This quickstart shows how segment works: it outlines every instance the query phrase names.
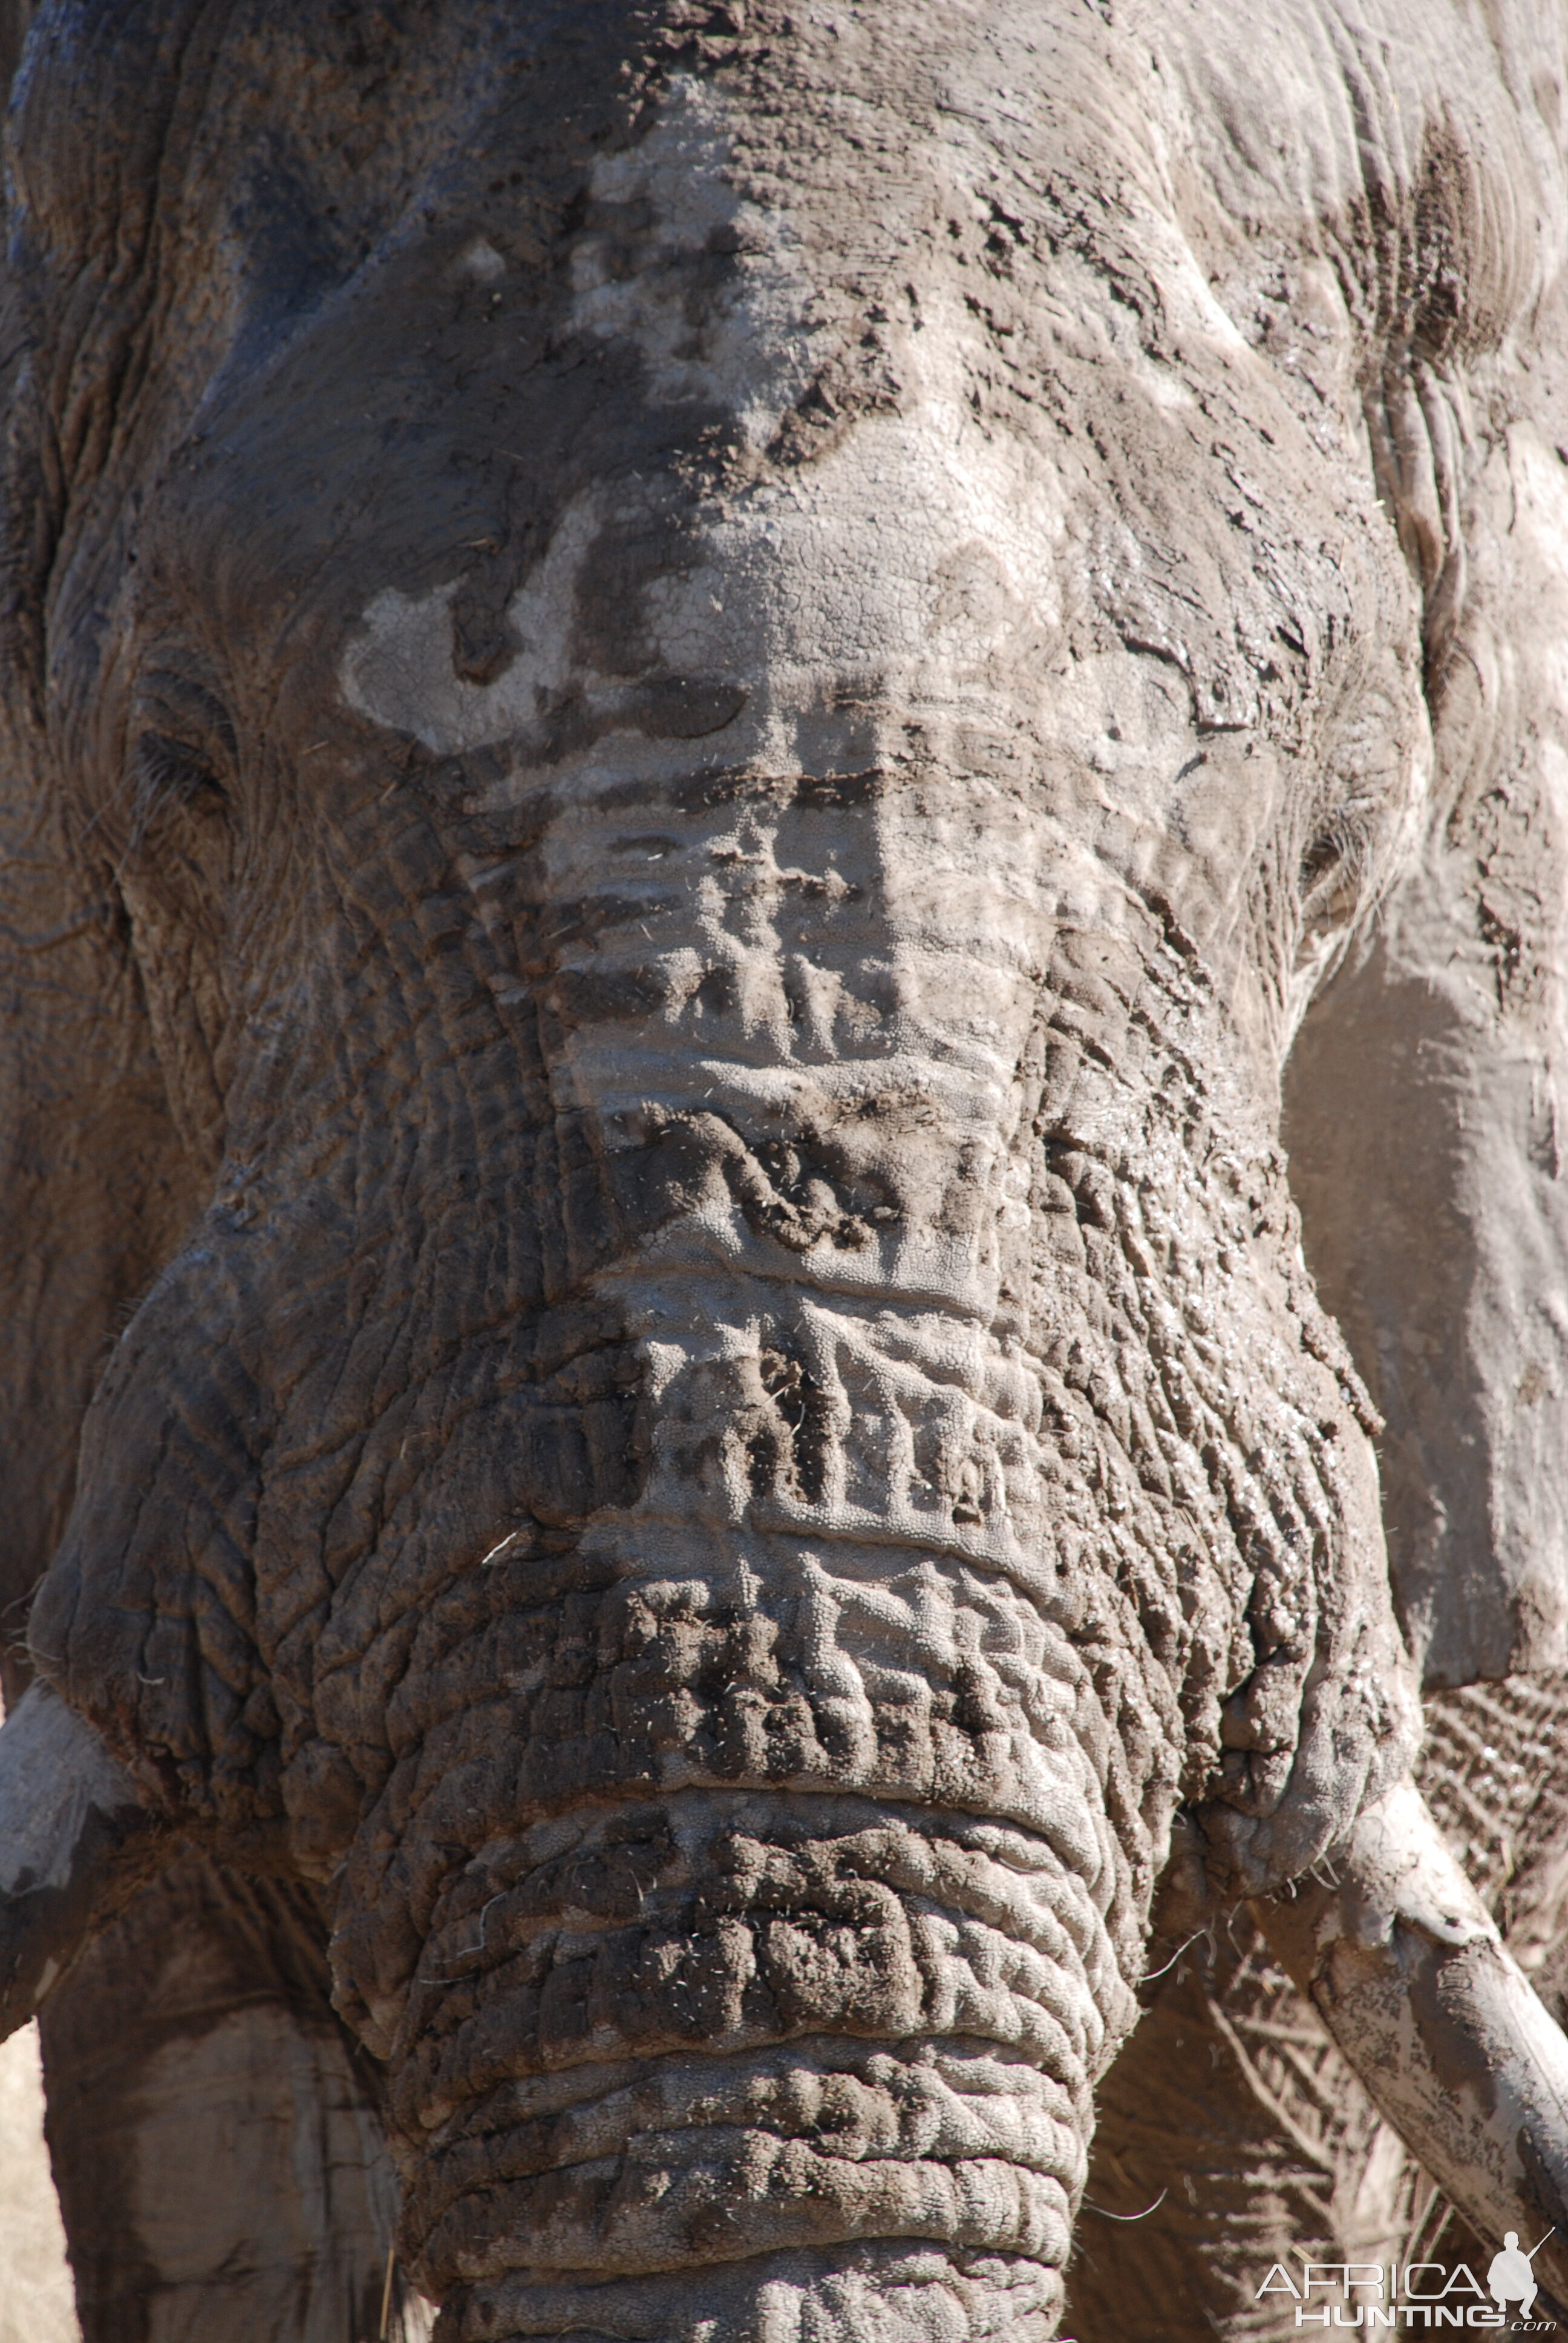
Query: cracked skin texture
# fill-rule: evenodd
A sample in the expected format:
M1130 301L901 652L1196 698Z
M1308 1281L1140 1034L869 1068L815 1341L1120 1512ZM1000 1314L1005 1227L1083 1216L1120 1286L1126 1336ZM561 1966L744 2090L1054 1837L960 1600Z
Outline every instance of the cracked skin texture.
M7 1085L43 1064L72 1172L51 1198L15 1151L33 1242L68 1260L77 1192L111 1200L64 1321L105 1328L137 1295L86 1412L71 1514L32 1616L36 1664L136 1767L148 1797L223 1854L297 1873L327 1898L337 2005L387 2068L408 2257L455 2338L1025 2338L1053 2332L1100 2077L1126 2032L1177 1807L1190 1865L1217 1893L1265 1893L1311 1865L1411 1759L1414 1675L1390 1604L1366 1393L1304 1271L1278 1127L1281 1064L1310 994L1410 858L1431 814L1432 681L1459 605L1432 366L1483 365L1549 281L1556 185L1489 45L1463 107L1439 117L1425 47L1372 67L1335 11L1295 12L1303 107L1277 152L1250 143L1218 11L1161 45L1141 11L877 5L826 18L753 8L83 5L44 10L15 113L16 296L25 319L7 488L12 823L44 843L47 881L5 881L23 930L58 920L57 986L29 976ZM43 1429L58 1452L85 1398L74 1367ZM1399 136L1370 179L1353 113Z

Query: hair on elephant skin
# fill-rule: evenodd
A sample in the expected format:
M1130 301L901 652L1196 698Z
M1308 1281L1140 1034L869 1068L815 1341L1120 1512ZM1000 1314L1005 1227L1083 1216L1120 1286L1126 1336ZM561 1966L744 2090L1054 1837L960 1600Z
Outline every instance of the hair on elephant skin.
M1567 19L1531 0L963 1L49 0L14 15L0 509L0 1229L4 1599L29 1619L0 1745L0 2016L43 2014L50 2127L89 2343L248 2335L348 2343L437 2302L442 2343L1044 2343L1074 2285L1081 2331L1171 2333L1246 2333L1251 2241L1430 2235L1434 2187L1478 2232L1560 2227L1535 2274L1568 2304L1568 2046L1553 2021L1559 1807L1522 1796L1568 1659L1568 1249L1558 1122L1568 889ZM1188 2061L1211 2155L1106 2268L1095 2221L1189 2148L1165 2117Z

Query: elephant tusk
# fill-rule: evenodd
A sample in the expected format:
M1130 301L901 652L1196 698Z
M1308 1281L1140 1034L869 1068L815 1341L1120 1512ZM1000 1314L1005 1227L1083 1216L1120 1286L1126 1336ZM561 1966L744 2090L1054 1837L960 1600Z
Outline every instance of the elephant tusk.
M1452 1854L1414 1784L1407 1779L1363 1812L1336 1862L1338 1885L1300 1883L1293 1898L1257 1899L1251 1907L1271 1947L1299 1987L1309 1995L1338 2047L1405 2144L1491 2249L1510 2228L1531 2236L1555 2228L1534 2267L1543 2291L1568 2305L1568 2040L1503 1945L1495 1926Z
M27 2022L102 1923L132 1894L172 1840L170 1830L141 1805L131 1775L113 1757L95 1730L46 1685L35 1684L0 1729L0 2039Z

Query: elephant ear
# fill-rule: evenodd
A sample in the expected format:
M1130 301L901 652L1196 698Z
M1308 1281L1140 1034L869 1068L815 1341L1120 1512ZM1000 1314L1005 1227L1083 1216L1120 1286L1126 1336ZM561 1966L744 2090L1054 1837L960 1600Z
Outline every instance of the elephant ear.
M1568 340L1561 294L1529 370L1500 355L1467 391L1453 373L1412 359L1407 412L1436 420L1379 461L1381 487L1425 596L1434 779L1424 828L1371 928L1307 1013L1287 1068L1283 1125L1309 1263L1382 1414L1384 1515L1396 1605L1432 1687L1563 1664L1568 1651L1568 403L1552 412Z

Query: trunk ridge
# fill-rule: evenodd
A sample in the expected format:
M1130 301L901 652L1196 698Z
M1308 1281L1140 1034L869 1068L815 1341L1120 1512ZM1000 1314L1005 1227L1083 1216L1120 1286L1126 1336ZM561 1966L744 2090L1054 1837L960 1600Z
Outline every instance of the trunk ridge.
M462 2335L612 2334L763 2336L785 2300L800 2334L1049 2334L1083 2172L1093 2085L1132 2017L1149 1902L1180 1788L1229 1799L1229 1861L1268 1871L1322 1838L1343 1784L1289 1804L1303 1681L1322 1715L1362 1715L1335 1762L1365 1766L1398 1734L1357 1635L1319 1608L1343 1539L1376 1531L1346 1432L1352 1382L1287 1265L1292 1229L1277 1162L1220 1147L1202 1076L1215 1010L1159 915L1143 910L1132 943L1021 916L991 856L940 899L911 878L917 845L900 785L879 779L859 828L826 824L804 781L665 793L630 833L622 797L562 806L545 862L584 906L542 997L549 1090L598 1207L576 1210L574 1251L634 1402L633 1470L575 1520L476 1525L472 1558L410 1623L384 1710L393 1768L348 1860L335 1961L343 2004L392 2066L413 2264ZM837 1006L820 1033L789 996L780 910ZM1285 1291L1303 1346L1288 1357L1250 1298L1261 1278ZM589 1417L608 1381L582 1351L560 1378ZM348 1664L336 1621L317 1644L317 1703Z

